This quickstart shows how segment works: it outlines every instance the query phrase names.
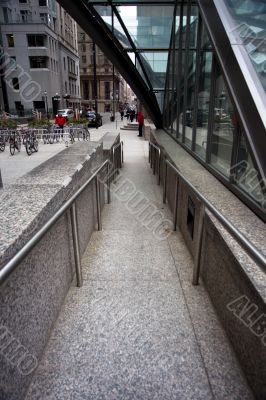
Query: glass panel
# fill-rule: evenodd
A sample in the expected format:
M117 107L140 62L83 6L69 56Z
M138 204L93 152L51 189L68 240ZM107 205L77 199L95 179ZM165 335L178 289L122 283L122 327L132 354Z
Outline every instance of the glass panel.
M197 41L198 25L199 16L198 13L198 8L197 6L193 6L191 7L190 24L190 38L189 36L190 45L189 43L190 48L196 48Z
M265 182L259 179L259 176L249 153L243 133L242 132L240 144L238 151L237 162L235 166L231 169L231 173L237 186L241 188L245 192L256 202L263 208L266 209L266 194L262 192L264 188L265 191Z
M123 6L119 7L121 16L123 13L123 20L134 42L138 48L169 48L173 16L173 6L166 6L162 7L153 5L153 7L139 5L137 6Z
M228 0L224 0L227 7L230 12L232 17L235 22L234 32L239 38L244 45L246 49L265 90L266 92L266 48L265 44L266 40L266 0L248 0L242 1Z
M124 47L128 48L132 48L129 41L119 21L115 15L114 18L114 32L115 36L119 41L122 45Z
M168 52L144 52L146 53L141 53L141 57L143 62L144 67L152 85L154 89L164 89L165 85L166 72L168 56Z
M228 176L231 163L232 148L234 132L236 127L234 121L234 110L225 86L224 80L220 72L216 81L215 99L214 116L214 131L212 132L211 145L211 163L214 167L225 175Z
M184 99L184 95L185 89L184 85L185 81L184 73L185 69L184 65L185 61L185 52L183 49L180 53L182 58L181 67L179 73L180 71L179 78L178 76L179 82L178 81L179 86L178 90L179 89L178 93L179 97L178 102L179 102L178 106L179 114L178 120L179 124L179 128L178 137L179 135L182 139L183 131L183 115Z
M199 156L205 159L206 153L207 141L208 127L209 107L211 87L212 61L214 55L210 52L202 52L201 57L199 76L199 81L198 102L197 106L198 108L196 122L196 130L195 151Z
M185 143L191 148L193 132L193 115L194 111L195 89L195 82L196 60L196 51L189 51L188 57L187 74L187 87L186 100L184 120L185 128Z

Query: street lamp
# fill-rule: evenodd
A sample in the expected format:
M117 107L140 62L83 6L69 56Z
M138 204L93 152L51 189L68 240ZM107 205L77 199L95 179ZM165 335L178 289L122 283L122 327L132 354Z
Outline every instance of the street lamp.
M45 99L46 112L46 116L48 120L49 119L48 110L48 105L47 96L47 92L45 89L44 93Z

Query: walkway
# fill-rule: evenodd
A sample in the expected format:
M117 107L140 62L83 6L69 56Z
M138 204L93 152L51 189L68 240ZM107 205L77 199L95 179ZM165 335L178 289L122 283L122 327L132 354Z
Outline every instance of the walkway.
M28 393L27 400L138 400L192 400L207 400L211 399L228 400L252 399L224 333L217 319L203 286L191 287L191 258L179 233L173 233L166 240L160 241L127 209L126 205L113 195L111 204L105 206L103 214L103 232L94 232L83 259L84 286L78 290L74 285L70 290L55 327L43 358L39 365ZM169 217L167 207L163 211L161 191L147 163L147 142L137 137L135 132L122 131L121 136L125 144L125 162L122 172L151 202Z

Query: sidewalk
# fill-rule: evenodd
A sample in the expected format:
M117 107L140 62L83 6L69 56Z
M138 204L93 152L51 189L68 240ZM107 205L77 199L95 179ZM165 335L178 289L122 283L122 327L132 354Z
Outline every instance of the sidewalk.
M83 259L84 286L79 289L73 285L69 292L51 337L44 356L37 370L28 393L27 400L106 400L172 400L177 399L192 400L247 400L253 398L248 388L203 286L195 287L191 285L192 261L179 232L173 233L165 240L159 241L150 230L146 228L121 198L113 193L111 205L105 205L103 216L103 231L94 232ZM137 132L122 131L121 138L124 142L125 162L121 175L125 177L163 213L165 218L172 218L166 206L162 204L161 190L157 185L147 161L147 142L137 137Z

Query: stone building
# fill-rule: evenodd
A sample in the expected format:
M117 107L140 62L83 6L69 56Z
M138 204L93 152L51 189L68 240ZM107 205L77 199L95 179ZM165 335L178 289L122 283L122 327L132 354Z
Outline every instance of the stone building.
M1 59L2 81L4 98L2 108L6 111L21 115L31 114L33 110L39 110L49 114L54 113L61 107L79 107L80 101L79 66L79 60L77 42L77 24L55 0L0 0L0 14L2 45L3 50Z

